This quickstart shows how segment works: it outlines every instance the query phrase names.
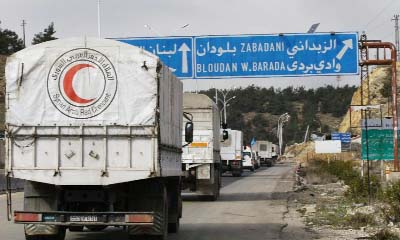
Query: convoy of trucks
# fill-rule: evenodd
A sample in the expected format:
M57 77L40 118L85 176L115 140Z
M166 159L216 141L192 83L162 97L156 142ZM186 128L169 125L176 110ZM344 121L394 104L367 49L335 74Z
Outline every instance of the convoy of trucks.
M244 168L254 171L262 162L272 166L272 142L258 141L254 147L243 148L243 135L240 130L220 129L220 117L217 105L205 94L183 93L182 84L156 56L137 47L111 40L88 38L72 38L46 42L23 49L8 58L6 68L6 164L5 169L8 181L12 178L25 179L23 210L13 211L14 222L24 224L26 240L63 240L67 231L82 231L84 227L90 230L97 231L113 226L125 229L131 239L166 239L168 232L177 232L182 214L182 200L181 191L187 189L211 200L216 200L220 193L222 173L228 171L234 176L241 176ZM10 219L12 214L11 190L7 188L7 207Z

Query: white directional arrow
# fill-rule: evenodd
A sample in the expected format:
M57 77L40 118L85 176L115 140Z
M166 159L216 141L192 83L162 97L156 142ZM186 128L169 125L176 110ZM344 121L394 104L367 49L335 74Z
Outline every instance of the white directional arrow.
M349 48L352 49L353 49L353 40L351 39L347 39L349 40L344 40L343 42L344 46L338 54L337 54L336 58L339 60L341 60L344 55Z
M191 51L191 50L186 43L183 43L178 50L178 51L182 52L182 73L188 73L188 65L187 52Z

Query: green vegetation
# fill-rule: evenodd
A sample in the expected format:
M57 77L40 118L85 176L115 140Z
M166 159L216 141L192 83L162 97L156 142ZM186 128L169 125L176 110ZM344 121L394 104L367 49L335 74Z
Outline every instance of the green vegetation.
M400 181L398 181L388 185L384 190L382 198L382 201L388 205L384 208L382 208L382 212L383 212L387 222L392 222L399 223L400 221Z
M329 114L333 117L339 118L343 116L347 110L356 87L344 86L346 87L336 88L332 86L321 87L316 89L306 89L303 87L296 88L290 87L283 89L267 88L263 88L252 85L246 88L233 89L229 91L229 96L236 96L236 98L231 100L228 107L228 126L232 128L244 131L244 139L248 144L253 136L260 140L268 140L276 142L276 137L275 135L278 116L287 112L291 115L290 122L286 124L285 136L286 142L289 144L302 141L308 124L311 132L318 132L329 133L335 129L325 123L321 122L320 114ZM215 94L215 89L200 92L213 99ZM220 103L220 109L223 109Z
M352 161L332 161L329 163L325 161L321 160L314 160L307 171L307 178L312 178L313 175L324 176L325 181L331 179L333 183L338 180L341 180L349 187L344 195L350 200L360 203L366 203L368 200L368 181L366 177L362 178L359 172L354 169ZM382 193L383 194L381 185L378 179L375 175L370 175L370 187L371 199L376 199L382 197ZM400 196L399 199L400 202Z
M324 184L334 183L340 180L346 185L344 193L334 192L330 197L317 199L316 210L315 216L308 216L307 221L317 225L330 225L334 227L360 229L363 227L372 226L382 229L372 236L371 239L380 240L390 239L391 240L400 240L399 236L392 232L387 227L388 224L397 225L400 223L400 181L394 182L390 182L386 185L381 184L378 177L372 174L370 180L371 203L367 207L368 199L368 186L367 177L361 177L355 168L352 161L333 161L329 162L315 159L310 161L303 174L309 183ZM298 211L304 215L304 211Z
M48 41L57 39L57 38L53 36L56 32L54 28L54 23L52 22L48 27L44 29L44 31L34 35L32 42L33 45L41 43Z
M23 42L18 36L15 32L8 29L1 29L0 27L0 55L9 55L15 52L20 50L24 48Z

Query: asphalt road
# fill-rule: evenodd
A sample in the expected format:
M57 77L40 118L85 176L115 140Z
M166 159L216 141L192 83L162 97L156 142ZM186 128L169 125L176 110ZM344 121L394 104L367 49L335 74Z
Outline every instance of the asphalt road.
M308 239L308 235L296 221L285 218L288 213L287 198L291 191L294 181L292 174L293 168L290 163L282 163L270 168L262 168L253 173L245 170L243 177L237 178L224 176L220 200L213 202L203 201L192 195L184 195L183 216L179 233L169 235L168 240L220 240L267 239ZM4 195L0 195L0 238L8 240L24 240L23 226L14 224L6 220L6 199ZM127 239L127 235L118 228L110 228L103 232L94 232L72 233L67 231L67 240L108 240ZM22 209L22 193L16 193L13 198L14 202L14 209Z

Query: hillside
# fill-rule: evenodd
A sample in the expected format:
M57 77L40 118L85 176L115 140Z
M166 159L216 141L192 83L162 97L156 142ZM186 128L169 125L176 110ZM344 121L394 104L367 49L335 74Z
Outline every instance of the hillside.
M354 92L357 88L347 86L340 88L329 86L313 89L297 88L289 87L284 89L264 88L253 86L230 90L227 97L237 96L231 100L228 107L228 127L244 131L244 141L248 144L253 136L260 141L265 139L276 142L276 129L279 116L287 112L291 117L289 122L287 123L284 137L289 145L296 142L302 142L308 125L310 126L310 132L321 133L330 133L333 131L337 131L341 121L347 110ZM212 98L214 97L215 89L201 92Z
M382 108L382 117L392 116L391 112L392 110L391 106L392 106L390 98L391 96L391 92L390 88L391 84L391 71L390 67L377 67L370 73L369 82L369 95L370 100L369 104L374 105L381 104ZM360 134L360 128L359 128L361 117L361 113L352 111L351 116L351 129L350 126L350 112L348 111L344 117L339 129L342 132L350 131L354 134ZM359 105L361 102L361 86L354 94L351 101L351 105ZM363 100L364 104L368 103L368 92L367 81L362 83L363 89ZM381 116L380 111L371 111L370 118L380 118ZM397 84L399 90L400 70L400 63L398 63L397 68ZM400 94L398 89L398 91L398 97Z

